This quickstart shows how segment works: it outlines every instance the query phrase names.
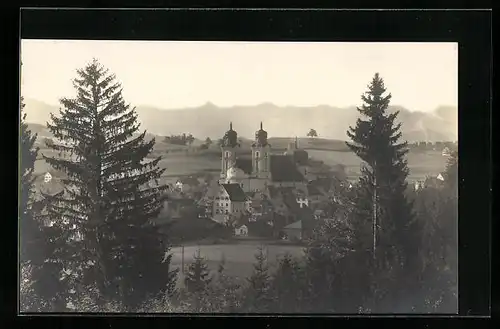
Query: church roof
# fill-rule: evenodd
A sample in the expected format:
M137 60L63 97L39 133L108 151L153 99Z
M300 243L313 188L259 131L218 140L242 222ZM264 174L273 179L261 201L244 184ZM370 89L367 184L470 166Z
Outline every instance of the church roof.
M239 184L222 184L221 186L225 189L229 196L229 199L234 202L242 202L247 200L247 199L246 195Z
M276 182L299 182L304 180L303 175L298 171L293 159L291 156L281 155L272 155L270 159L270 168L272 180Z
M298 149L293 151L293 156L296 163L300 165L307 165L309 160L308 152L302 149Z
M235 167L239 168L240 169L246 174L251 174L252 172L252 159L250 158L237 158L235 162Z

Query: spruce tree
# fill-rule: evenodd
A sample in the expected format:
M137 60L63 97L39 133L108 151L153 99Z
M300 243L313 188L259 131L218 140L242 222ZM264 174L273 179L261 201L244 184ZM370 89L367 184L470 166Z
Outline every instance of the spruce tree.
M23 112L24 104L21 96L20 107L21 120L20 131L20 176L19 221L20 232L19 237L20 268L21 278L20 307L21 311L35 312L40 311L61 311L65 310L64 285L64 280L60 280L61 263L52 258L54 251L60 246L56 242L60 233L57 228L44 225L41 209L43 205L35 200L33 192L34 181L33 172L39 149L34 146L37 136L30 131L26 122L26 113Z
M73 279L76 291L83 291L90 285L96 285L99 293L97 303L102 304L113 299L121 302L126 309L134 309L146 299L172 292L175 285L175 273L169 269L169 258L164 256L169 250L168 241L151 222L160 212L165 196L166 187L158 185L157 181L163 172L158 166L160 158L148 159L156 140L145 141L146 130L140 134L136 110L125 103L122 94L122 85L95 59L84 68L79 70L73 84L77 93L75 98L62 98L60 102L62 106L58 116L51 114L51 121L46 126L58 140L67 142L63 144L57 142L47 147L58 152L60 156L42 156L52 167L65 173L68 177L63 180L66 189L51 201L48 209L50 217L58 226L63 228L66 245L58 254Z
M204 259L201 255L198 249L194 256L193 262L189 266L184 281L188 297L194 312L202 312L208 309L207 305L204 304L209 302L206 298L208 294L210 284L212 280L208 267Z
M407 142L401 140L402 135L400 131L401 123L396 123L399 112L389 113L387 111L392 94L385 94L386 90L383 79L376 73L362 98L364 103L358 110L362 117L357 120L355 127L349 127L347 134L352 141L345 144L366 164L362 169L356 200L357 224L366 231L367 224L373 227L375 238L374 245L371 251L375 248L374 263L376 269L384 271L388 276L388 280L394 282L393 275L410 262L415 255L415 247L413 234L411 226L413 222L412 205L405 195L407 188L406 178L409 172L406 157L408 151ZM378 282L382 281L380 277Z
M278 313L290 313L302 312L306 311L303 307L304 299L304 289L306 282L303 275L303 269L299 266L298 262L287 253L280 259L279 259L277 271L272 276L270 288L270 293L273 299L271 306L272 310Z
M248 283L248 286L244 293L245 299L243 305L243 312L252 312L261 313L270 311L270 298L269 294L270 282L270 277L268 271L267 258L263 246L259 246L255 258L254 269L252 275L247 279Z

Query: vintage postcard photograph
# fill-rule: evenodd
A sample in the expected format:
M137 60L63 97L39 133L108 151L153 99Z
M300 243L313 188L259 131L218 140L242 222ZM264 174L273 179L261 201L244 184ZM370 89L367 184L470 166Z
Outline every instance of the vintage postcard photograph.
M20 312L267 314L458 314L458 44L434 42L230 42L190 41L46 40L22 39L20 50L20 252Z

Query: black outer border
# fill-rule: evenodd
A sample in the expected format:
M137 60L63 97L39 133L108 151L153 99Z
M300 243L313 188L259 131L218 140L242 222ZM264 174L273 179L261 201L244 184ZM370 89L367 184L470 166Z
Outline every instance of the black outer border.
M22 24L21 34L22 38L69 39L230 40L290 41L366 41L459 42L459 103L460 161L459 166L460 180L459 261L460 315L490 315L490 272L491 184L492 174L491 155L492 45L491 40L492 12L487 10L479 11L353 11L312 10L159 10L154 11L118 10L96 11L86 10L23 10L20 16L15 10L8 13L20 17ZM9 287L13 288L9 304L13 312L17 312L17 270ZM18 90L14 92L13 83L6 83L9 108L18 106ZM19 46L18 36L13 32L8 41L13 54L18 54ZM12 58L8 67L18 83L18 55ZM257 320L268 327L276 322L273 317L252 317L245 320ZM134 318L122 316L106 318L107 325L123 323L119 318L129 321ZM57 317L73 327L88 320L80 317L78 322L72 321L74 317ZM12 262L16 261L17 244L6 247ZM35 323L33 317L18 317L23 327ZM19 23L15 16L12 23L9 32L16 31ZM304 318L292 319L298 326ZM18 119L18 114L13 110L8 112ZM351 319L349 323L356 324L360 319ZM192 317L179 316L184 319L192 321ZM428 322L426 317L415 321ZM11 235L18 229L14 225ZM7 268L18 268L13 264ZM175 319L164 316L170 321ZM16 217L15 209L12 218Z

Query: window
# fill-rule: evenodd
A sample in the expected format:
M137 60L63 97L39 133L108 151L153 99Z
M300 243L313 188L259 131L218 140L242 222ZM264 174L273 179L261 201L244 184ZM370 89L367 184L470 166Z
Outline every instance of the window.
M226 208L228 205L228 203L226 203Z
M226 214L228 214L228 210L226 208L225 213Z
M228 151L225 152L225 157L228 158L230 157L230 152Z
M259 158L258 157L260 156L260 152L258 151L255 152L255 157Z

